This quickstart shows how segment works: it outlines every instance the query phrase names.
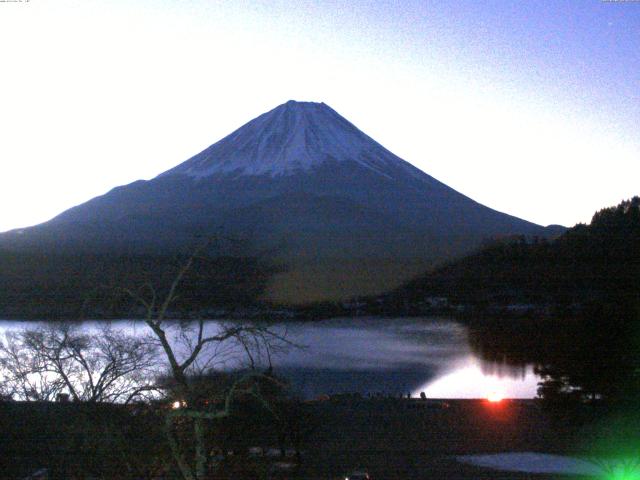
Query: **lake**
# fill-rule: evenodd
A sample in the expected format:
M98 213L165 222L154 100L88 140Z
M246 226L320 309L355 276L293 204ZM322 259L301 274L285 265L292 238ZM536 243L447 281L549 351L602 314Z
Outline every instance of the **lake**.
M288 379L294 391L304 398L313 398L323 394L358 393L364 395L419 396L423 391L428 398L485 398L489 395L510 398L534 398L539 378L533 373L533 364L510 365L505 361L486 361L471 345L468 328L452 320L435 318L345 318L313 322L291 322L274 326L278 331L286 334L286 338L297 346L274 354L272 360L273 370ZM141 335L147 333L147 328L142 321L110 321L110 325ZM220 368L231 368L238 365L239 351L218 351ZM0 332L33 327L33 322L0 321ZM97 329L106 322L83 322L80 327L87 330ZM207 329L213 331L220 325L216 321L207 322Z

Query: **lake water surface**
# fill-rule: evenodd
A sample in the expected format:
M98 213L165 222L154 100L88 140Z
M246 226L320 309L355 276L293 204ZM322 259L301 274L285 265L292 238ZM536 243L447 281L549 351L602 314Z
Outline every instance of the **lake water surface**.
M390 319L368 318L347 318L313 322L292 322L275 326L297 347L273 355L272 363L275 371L289 380L294 391L308 399L324 394L351 393L359 392L363 395L406 395L419 396L422 391L429 398L484 398L492 394L509 398L535 398L538 379L531 365L512 366L505 363L486 362L471 348L468 328L451 320L434 318ZM110 322L112 326L142 335L149 331L142 321L123 321ZM35 327L33 322L0 321L0 332ZM220 352L220 368L228 368L234 364L233 352ZM99 328L105 322L83 322L81 328L91 330ZM211 331L219 327L219 323L212 321L206 324Z

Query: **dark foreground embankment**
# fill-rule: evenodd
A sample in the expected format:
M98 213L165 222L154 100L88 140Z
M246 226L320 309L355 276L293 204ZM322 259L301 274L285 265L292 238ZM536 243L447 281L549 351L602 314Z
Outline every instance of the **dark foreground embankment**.
M335 479L353 470L366 469L376 479L500 479L551 478L546 476L495 472L457 463L452 456L463 454L526 451L553 453L585 453L584 428L594 437L598 435L594 427L583 427L603 417L603 412L586 405L582 412L561 415L541 407L537 402L529 400L508 400L497 403L480 400L423 401L419 400L342 398L299 404L301 463L296 472L273 474L264 478ZM167 478L171 463L170 453L165 445L161 428L161 409L152 413L148 407L134 409L110 405L92 405L68 403L29 403L6 402L0 403L2 478L19 478L40 468L48 468L52 478L145 478ZM277 432L261 429L261 439L244 434L252 425L251 419L243 419L242 430L236 438L246 439L246 444L234 443L235 452L228 462L245 466L242 473L234 468L234 478L257 478L247 466L266 462L250 456L248 446L277 446Z

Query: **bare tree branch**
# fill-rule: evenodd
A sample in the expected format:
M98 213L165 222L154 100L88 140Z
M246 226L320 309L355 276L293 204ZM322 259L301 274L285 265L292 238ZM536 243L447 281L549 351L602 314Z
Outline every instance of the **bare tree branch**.
M58 393L68 393L75 401L102 402L125 398L131 401L136 397L131 395L137 391L149 391L153 388L158 371L156 353L152 344L122 333L116 333L110 328L102 329L101 334L88 334L80 332L78 328L60 324L6 334L7 341L0 344L0 371L5 385L11 384L10 391L22 400L53 400Z

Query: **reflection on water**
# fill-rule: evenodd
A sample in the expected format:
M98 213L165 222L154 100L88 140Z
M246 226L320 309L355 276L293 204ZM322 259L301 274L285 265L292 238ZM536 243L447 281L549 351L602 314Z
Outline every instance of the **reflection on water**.
M537 383L540 379L535 374L531 365L515 368L516 370L500 368L487 368L487 364L470 355L467 361L467 366L463 366L422 386L412 393L415 397L423 391L428 398L488 398L492 396L504 398L530 398L536 395Z
M485 362L471 349L468 329L455 321L439 319L388 319L361 318L357 319L337 319L312 323L294 322L274 327L302 348L291 349L273 359L274 371L289 379L294 391L308 399L322 394L349 393L396 395L410 393L415 396L424 391L427 396L442 398L478 398L499 390L504 397L530 398L535 396L538 378L534 375L531 365L509 366L504 362ZM111 325L141 335L148 332L143 322L119 321ZM0 331L28 327L34 324L22 322L1 322ZM219 363L224 369L239 365L230 354L224 363ZM98 322L84 322L81 328L90 329L97 328ZM206 327L212 332L220 324L210 321Z

